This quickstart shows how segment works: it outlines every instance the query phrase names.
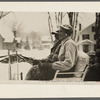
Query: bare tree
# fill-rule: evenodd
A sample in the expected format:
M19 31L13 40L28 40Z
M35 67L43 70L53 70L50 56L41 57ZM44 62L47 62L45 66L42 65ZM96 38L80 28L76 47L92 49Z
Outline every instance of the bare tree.
M51 38L51 42L53 43L53 37L52 37L51 33L53 30L52 20L49 12L48 13L48 22L49 30Z
M61 26L63 19L63 17L66 15L63 15L63 12L55 12L55 16L56 26L58 28L60 24Z
M22 22L20 22L18 26L15 30L18 32L24 31L23 30L24 26ZM15 28L17 23L17 21L15 24Z
M72 39L77 42L78 40L79 35L77 31L78 27L78 19L79 13L77 12L55 12L55 21L57 29L62 23L63 25L63 18L67 15L68 15L70 27L71 25L73 29ZM53 31L53 28L52 21L49 11L48 14L48 20L49 30L51 34L51 31ZM51 37L52 37L52 36L51 35Z
M95 22L96 28L96 32L95 30L96 34L95 32L96 36L96 52L98 60L100 61L100 13L96 13L96 24Z
M64 15L63 17L63 12L55 12L55 19L57 29L58 28L60 24L61 26L62 22ZM48 22L49 30L51 38L52 43L53 42L53 38L51 34L51 33L53 30L52 18L51 17L50 12L48 12Z
M5 12L1 11L0 14L0 19L4 17L10 13L11 12Z
M77 42L78 38L77 27L78 29L78 19L79 13L77 12L68 12L67 15L68 13L69 21L70 25L74 28L73 29L72 39Z

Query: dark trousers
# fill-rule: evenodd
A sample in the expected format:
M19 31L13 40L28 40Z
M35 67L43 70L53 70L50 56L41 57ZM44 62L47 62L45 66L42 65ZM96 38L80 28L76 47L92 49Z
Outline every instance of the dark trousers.
M41 70L38 65L34 65L28 72L26 76L25 80L52 80L54 77L56 71L54 70L50 67L51 68Z

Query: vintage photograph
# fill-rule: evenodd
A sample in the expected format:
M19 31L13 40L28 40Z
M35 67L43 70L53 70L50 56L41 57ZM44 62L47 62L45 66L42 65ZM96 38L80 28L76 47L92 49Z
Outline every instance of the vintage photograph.
M32 82L36 81L40 82L41 81L54 81L77 82L96 81L100 81L100 75L99 71L100 63L100 13L98 12L30 12L4 11L0 11L0 81L6 80L11 81L9 80L22 81L32 81Z

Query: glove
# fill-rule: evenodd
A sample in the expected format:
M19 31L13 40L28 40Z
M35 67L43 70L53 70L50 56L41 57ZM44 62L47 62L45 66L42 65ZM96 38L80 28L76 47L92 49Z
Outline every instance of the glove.
M58 55L56 54L55 53L52 57L53 62L58 61Z
M41 63L40 61L39 66L40 70L43 70L47 69L52 68L52 63L47 62Z
M48 59L52 59L53 53L51 53L48 57Z
M33 59L31 60L33 65L38 65L40 61L40 60Z
M27 60L28 63L34 65L38 65L40 61L41 60L38 60L30 58L30 59Z
M39 61L42 63L48 62L51 63L54 62L52 60L47 58L48 59L43 59Z

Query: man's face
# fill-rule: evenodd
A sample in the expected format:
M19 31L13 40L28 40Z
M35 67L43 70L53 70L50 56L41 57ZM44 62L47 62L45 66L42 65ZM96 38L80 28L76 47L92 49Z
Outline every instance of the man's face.
M59 39L61 40L67 37L67 35L63 29L61 28L60 27L59 34Z
M54 35L56 40L59 40L59 36L60 35L56 34Z

